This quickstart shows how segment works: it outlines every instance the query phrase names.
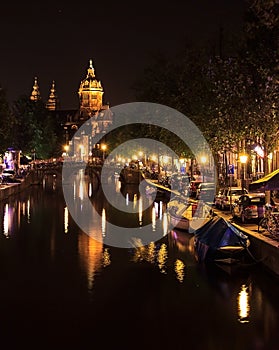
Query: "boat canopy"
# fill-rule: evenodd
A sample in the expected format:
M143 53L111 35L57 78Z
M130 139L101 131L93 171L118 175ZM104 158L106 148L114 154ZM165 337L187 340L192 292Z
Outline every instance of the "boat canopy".
M201 227L197 229L194 233L197 239L201 242L209 246L214 249L216 249L227 246L245 246L245 243L248 238L245 234L240 231L226 220L221 217L215 216Z

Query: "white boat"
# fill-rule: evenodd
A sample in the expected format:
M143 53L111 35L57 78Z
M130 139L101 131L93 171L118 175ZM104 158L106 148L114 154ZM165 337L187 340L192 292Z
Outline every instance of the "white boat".
M168 203L168 212L170 224L171 226L184 231L193 232L197 229L205 224L213 215L213 211L207 206L204 203L180 197L176 197Z

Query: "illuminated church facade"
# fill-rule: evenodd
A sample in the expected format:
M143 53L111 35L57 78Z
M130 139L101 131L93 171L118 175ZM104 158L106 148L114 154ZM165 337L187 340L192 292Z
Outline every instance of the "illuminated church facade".
M94 136L98 136L98 139L105 135L109 127L113 121L113 115L109 107L109 104L104 104L103 99L104 91L100 80L97 79L91 58L90 58L85 78L80 83L78 91L79 103L78 109L72 110L66 110L60 109L59 99L56 90L55 81L52 82L48 99L46 103L46 107L50 112L55 114L56 119L60 120L64 131L64 145L66 153L71 148L71 155L78 160L82 159L87 161L92 155L92 150L100 148L100 144L92 144L91 140ZM91 136L84 135L83 139L79 136L75 135L76 131L88 120L90 120ZM41 96L37 77L35 77L32 91L30 96L30 100L37 101L41 99Z

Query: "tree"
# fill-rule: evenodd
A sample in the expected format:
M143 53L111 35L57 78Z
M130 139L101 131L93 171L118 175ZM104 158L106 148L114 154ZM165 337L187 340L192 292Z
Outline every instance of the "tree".
M279 64L279 5L278 1L272 0L248 0L248 10L246 14L245 24L246 42L240 53L242 57L246 62L247 70L251 80L250 88L249 109L250 124L255 138L260 142L264 150L264 172L267 173L267 156L276 148L279 131L278 100Z
M13 147L20 150L26 154L31 154L35 153L37 158L46 159L52 156L57 150L57 144L56 125L52 117L42 101L31 101L28 96L23 96L13 103L13 113L15 120L14 135L14 140Z

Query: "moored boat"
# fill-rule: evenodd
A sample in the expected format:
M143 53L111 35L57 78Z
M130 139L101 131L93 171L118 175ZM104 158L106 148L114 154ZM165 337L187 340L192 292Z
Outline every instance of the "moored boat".
M181 230L187 231L191 233L195 231L198 228L202 226L212 217L213 213L208 206L201 202L198 202L190 199L186 199L181 197L174 197L168 204L168 212L170 224L171 226Z
M167 202L174 196L180 195L181 194L177 191L173 190L150 179L145 179L144 181L145 187L145 191L146 195L151 197L156 200L161 200Z
M194 232L194 244L196 257L199 262L214 262L230 264L241 261L241 260L245 255L250 244L249 237L239 230L226 220L224 218L216 216L214 217Z
M133 164L132 165L125 167L122 169L119 175L119 181L124 184L140 184L140 183L144 178L144 177L141 170Z

